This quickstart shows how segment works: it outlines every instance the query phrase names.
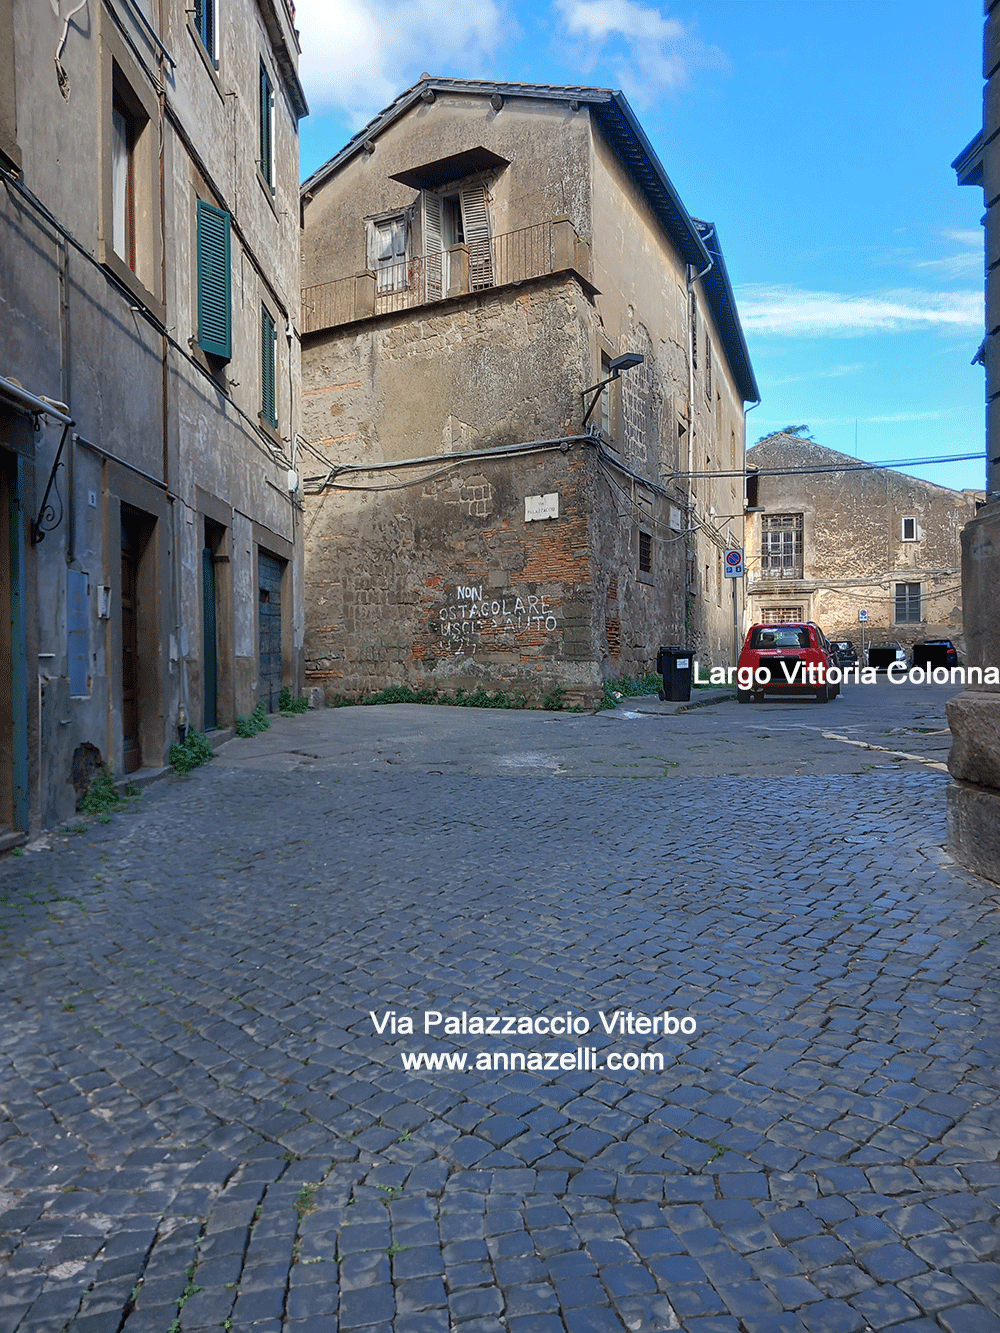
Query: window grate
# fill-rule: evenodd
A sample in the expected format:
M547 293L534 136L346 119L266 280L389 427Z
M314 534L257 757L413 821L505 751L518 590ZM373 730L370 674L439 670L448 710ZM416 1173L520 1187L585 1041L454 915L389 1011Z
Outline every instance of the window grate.
M764 579L803 578L803 514L774 514L763 516L761 536L761 575Z
M650 533L640 530L638 548L638 566L640 573L652 573L652 538Z

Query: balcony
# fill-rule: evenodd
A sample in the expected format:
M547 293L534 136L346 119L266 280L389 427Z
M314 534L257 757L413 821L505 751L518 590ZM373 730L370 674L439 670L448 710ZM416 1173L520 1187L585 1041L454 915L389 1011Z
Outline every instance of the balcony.
M373 317L430 305L467 294L506 286L554 273L573 270L589 281L590 271L589 245L580 239L568 218L559 218L493 237L487 242L456 246L363 273L302 289L301 333L309 333Z

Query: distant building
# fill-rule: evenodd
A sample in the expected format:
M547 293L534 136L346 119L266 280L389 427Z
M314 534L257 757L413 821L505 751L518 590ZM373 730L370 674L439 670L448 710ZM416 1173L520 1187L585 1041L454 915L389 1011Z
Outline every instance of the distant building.
M0 848L73 815L78 796L103 763L117 776L162 767L184 727L222 731L259 701L271 708L282 685L299 684L302 608L297 510L290 489L299 396L298 119L307 111L296 72L297 46L291 0L169 0L157 6L91 0L73 8L0 0L0 306Z
M599 698L605 677L649 671L661 643L687 644L708 660L729 660L733 639L732 583L722 577L723 550L742 541L744 404L759 396L715 230L689 216L620 92L425 78L404 93L303 185L303 316L304 436L312 443L307 492L307 672L332 697L395 685L501 689L537 700L559 687L569 703ZM621 356L639 363L614 375Z
M1000 394L1000 0L987 0L984 39L984 72L987 82L984 92L983 128L953 163L960 184L983 188L985 207L985 336L978 355L986 374L986 505L963 534L962 581L966 643L970 664L1000 667ZM949 846L958 860L995 880L1000 880L1000 687L982 686L966 689L949 704L949 719L954 740L948 766L956 781L949 791Z
M765 512L747 514L748 613L751 623L772 620L810 620L819 623L829 637L854 641L897 640L905 646L923 638L948 637L963 649L960 574L960 537L963 526L974 517L983 492L955 491L888 468L860 467L857 459L791 434L778 433L759 442L747 452L749 503ZM863 632L859 613L867 613Z

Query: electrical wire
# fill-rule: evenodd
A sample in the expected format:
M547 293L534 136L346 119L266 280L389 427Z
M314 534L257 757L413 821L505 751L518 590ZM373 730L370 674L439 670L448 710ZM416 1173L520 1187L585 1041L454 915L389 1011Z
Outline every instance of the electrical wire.
M144 319L177 353L218 391L218 384L205 368L168 331L152 313L136 301L134 294L107 268L102 264L60 223L50 211L17 176L0 165L0 177L8 191L14 189L41 218L96 270L102 274L108 284L116 290L128 304L134 315L136 310ZM254 445L271 463L291 467L291 460L273 446L263 435L258 424L227 395L223 395L226 403L250 428L249 437Z

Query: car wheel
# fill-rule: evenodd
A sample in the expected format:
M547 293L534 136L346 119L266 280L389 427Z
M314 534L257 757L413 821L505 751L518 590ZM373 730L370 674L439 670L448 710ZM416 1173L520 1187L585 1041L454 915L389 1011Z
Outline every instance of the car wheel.
M752 702L753 697L752 692L739 689L737 691L737 701L741 704L746 704Z
M829 702L833 698L832 687L824 686L820 689L816 691L816 697L817 701L824 704Z

